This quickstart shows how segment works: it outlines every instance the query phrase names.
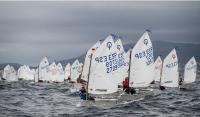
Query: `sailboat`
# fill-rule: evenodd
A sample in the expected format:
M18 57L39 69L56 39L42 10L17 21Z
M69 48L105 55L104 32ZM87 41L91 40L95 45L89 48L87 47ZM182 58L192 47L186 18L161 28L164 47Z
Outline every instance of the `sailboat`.
M160 56L159 55L154 63L154 81L156 82L160 82L161 73L162 67L162 60Z
M119 60L120 62L120 57L121 57L118 53L117 45L116 47L113 38L114 38L113 35L109 35L102 43L98 49L92 54L91 55L90 67L89 70L87 87L87 91L90 96L94 96L95 97L95 101L116 100L118 95L118 81L120 77L118 74L121 69L119 68L121 67L118 63Z
M64 80L64 73L63 68L60 62L59 64L58 62L57 67L57 75L56 82L63 82Z
M82 64L78 62L80 61L76 60L75 60L71 66L71 79L70 80L71 82L75 82L76 83L78 78L80 77L82 70Z
M91 59L91 54L93 54L98 48L101 44L100 45L100 41L97 42L88 50L86 54L84 63L83 68L83 70L81 75L81 79L87 82L88 78L89 70L90 65L89 67Z
M3 80L5 80L9 82L18 81L17 74L17 73L14 68L13 66L8 65L4 67L3 74L3 78L2 76Z
M130 60L129 67L130 65L129 78L129 88L130 94L124 93L121 95L119 100L122 101L126 100L127 101L136 100L144 97L144 96L152 94L153 89L150 89L149 86L150 84L153 80L154 75L154 71L153 66L154 68L153 62L154 64L153 49L152 43L151 41L148 32L145 32L136 44L132 50L130 56Z
M55 62L54 62L50 64L48 73L48 77L50 82L56 82L58 72L57 74L57 64L56 66Z
M69 79L71 75L71 66L69 62L65 67L64 74L64 79L65 81L69 80Z
M160 85L161 87L159 88L164 87L178 87L179 74L178 69L178 59L177 54L175 49L173 49L165 58L163 62L162 73L160 81Z
M195 57L192 57L187 63L184 68L184 77L182 82L180 86L178 87L181 89L191 89L191 85L192 87L191 83L195 82L196 78L197 70L197 63L195 59Z
M49 63L47 57L46 57L44 58L43 58L39 65L38 72L39 70L39 74L38 77L39 75L38 81L41 82L45 81L49 81L48 72L49 67L48 69L49 65Z

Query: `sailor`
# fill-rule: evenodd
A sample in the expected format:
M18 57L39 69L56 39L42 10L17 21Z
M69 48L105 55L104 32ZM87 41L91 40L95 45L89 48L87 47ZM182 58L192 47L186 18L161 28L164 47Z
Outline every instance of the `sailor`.
M128 91L129 87L128 85L129 85L128 79L127 76L123 82L122 81L123 89L127 94L129 91L129 89Z
M94 101L94 97L88 95L87 97L86 94L86 90L84 86L84 85L83 83L79 92L79 97L80 95L81 100L90 100Z
M183 81L183 78L180 78L179 83L179 85L182 85Z
M82 86L79 92L79 95L82 100L86 100L86 90L84 86Z
M128 82L129 84L128 79L127 76L123 82L122 81L123 89L124 90L128 88Z
M160 90L165 90L165 87L160 85L160 87L159 85Z

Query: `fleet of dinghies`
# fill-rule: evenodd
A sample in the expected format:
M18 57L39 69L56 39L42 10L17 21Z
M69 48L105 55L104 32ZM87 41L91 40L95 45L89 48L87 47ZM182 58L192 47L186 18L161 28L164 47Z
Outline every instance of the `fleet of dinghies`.
M96 42L87 52L85 58L84 64L80 63L77 59L72 64L68 63L64 68L61 63L56 64L55 62L49 63L47 57L43 58L36 69L30 69L29 66L24 65L19 68L17 72L15 71L14 67L8 65L4 68L3 72L2 79L9 81L26 80L33 80L36 82L60 82L69 81L75 83L79 83L78 80L80 80L84 82L87 93L87 97L91 95L98 97L98 95L106 97L106 95L112 95L116 94L122 96L126 93L120 87L125 78L128 78L128 87L135 90L139 95L138 91L152 91L150 84L154 82L159 83L160 89L165 89L165 87L178 87L190 84L196 80L197 65L196 61L194 57L191 58L185 66L184 73L184 77L180 80L179 76L178 65L178 57L175 48L165 57L163 62L160 56L154 61L153 50L153 46L148 32L145 32L138 41L135 46L126 52L125 51L122 43L121 38L111 34L102 41Z
M34 80L35 70L34 69L30 69L29 66L23 65L24 66L20 66L20 68L19 68L17 73L19 81L20 80Z

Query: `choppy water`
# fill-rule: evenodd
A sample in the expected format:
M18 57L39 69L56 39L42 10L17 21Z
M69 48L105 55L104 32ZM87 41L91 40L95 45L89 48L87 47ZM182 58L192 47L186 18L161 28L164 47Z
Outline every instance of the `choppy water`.
M69 86L64 83L57 84L37 83L33 83L25 81L16 82L10 83L0 81L0 116L38 116L93 116L91 117L98 116L116 116L120 117L125 116L123 117L142 116L176 116L174 117L181 116L181 117L188 116L200 116L200 81L196 81L194 84L194 90L188 91L181 91L176 89L172 89L163 91L157 91L154 95L146 97L144 100L123 104L115 105L111 107L98 107L94 106L84 107L76 107L80 100L79 101L78 93L72 93Z

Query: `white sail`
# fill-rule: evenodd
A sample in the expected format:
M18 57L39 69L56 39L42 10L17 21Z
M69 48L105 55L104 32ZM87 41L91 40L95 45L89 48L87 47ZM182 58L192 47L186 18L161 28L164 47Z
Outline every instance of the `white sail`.
M35 72L35 69L30 69L30 75L29 79L32 80L34 80L36 70Z
M57 82L56 81L58 72L57 74L57 66L54 61L52 64L51 62L51 66L50 64L49 69L48 76L50 80L49 81Z
M128 67L125 59L126 55L126 53L125 53L123 45L120 38L119 38L115 41L115 45L117 49L117 53L120 57L119 58L118 64L120 67L117 73L116 74L118 78L119 79L116 79L118 84L122 84L122 83L125 78L126 76L127 78L127 67Z
M35 71L30 69L29 66L24 65L22 66L18 69L18 79L27 80L34 80L34 73Z
M60 62L59 64L58 62L57 67L57 77L56 82L63 82L64 80L64 73L63 68Z
M159 55L154 63L154 80L156 81L160 81L161 75L162 65L162 61L160 57Z
M154 60L153 55L153 48L152 43L148 34L148 32L145 32L136 44L132 50L131 57L130 71L129 84L130 87L145 87L149 86L149 85L153 80L153 76L154 72L153 67Z
M4 68L3 73L3 77L6 81L10 82L19 80L18 79L17 76L17 72L15 70L13 66L8 65Z
M162 73L161 80L161 86L172 87L178 87L178 81L179 77L178 70L178 58L176 52L176 51L174 48L167 56L164 60L163 63Z
M49 70L48 66L49 68L49 63L47 57L46 57L44 58L43 58L39 65L39 80L44 81L49 81L48 74L48 68Z
M103 42L99 48L94 53L92 57L90 72L89 76L88 93L95 94L108 94L112 93L117 92L117 79L120 77L116 75L116 71L117 73L119 69L120 71L117 61L119 60L119 56L117 55L117 51L118 51L114 43L112 34L111 36L110 34Z
M26 76L27 70L25 65L21 66L20 67L18 70L18 74L16 75L18 75L18 79L21 79L26 80Z
M100 45L100 41L99 41L93 45L87 52L85 58L84 65L83 66L83 70L81 75L81 79L85 80L86 82L88 79L89 69L91 58L91 54L92 54L97 50Z
M184 84L195 82L196 78L197 67L197 63L194 57L192 57L187 63L185 66L184 73Z
M65 67L65 80L69 80L67 79L70 78L71 74L71 66L69 62Z
M82 70L82 66L79 62L78 60L75 60L71 67L71 81L72 81L76 82L77 80L80 76L82 71L80 70Z

